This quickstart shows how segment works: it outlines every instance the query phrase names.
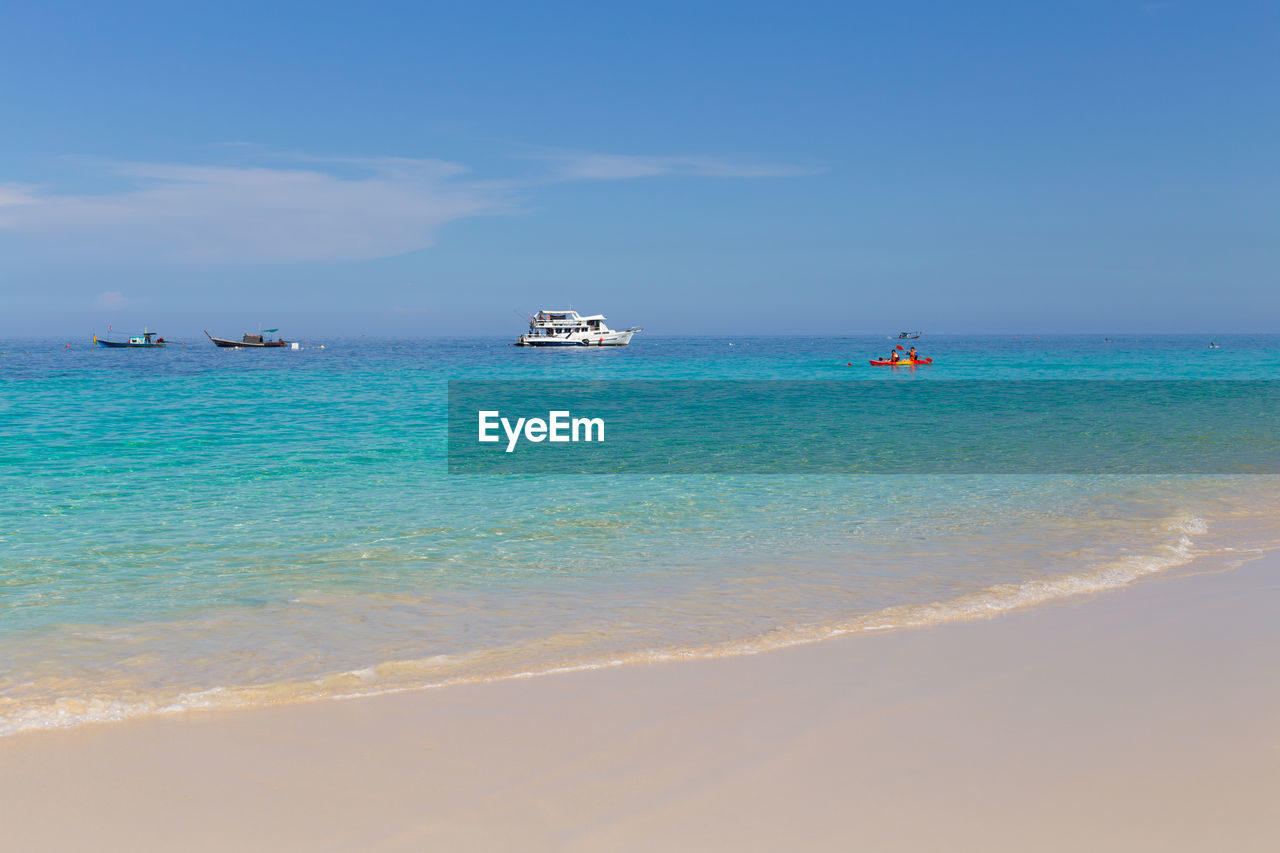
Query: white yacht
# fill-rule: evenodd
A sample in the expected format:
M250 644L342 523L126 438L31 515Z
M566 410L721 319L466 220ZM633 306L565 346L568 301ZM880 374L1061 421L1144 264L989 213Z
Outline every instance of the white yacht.
M516 346L626 346L634 334L644 330L638 327L624 330L612 330L606 325L604 314L583 316L572 310L543 310L530 317L529 331L519 336Z

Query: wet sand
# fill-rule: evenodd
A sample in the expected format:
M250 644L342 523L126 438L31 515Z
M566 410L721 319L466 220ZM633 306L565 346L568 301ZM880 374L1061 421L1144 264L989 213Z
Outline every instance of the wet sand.
M1280 556L1270 555L1232 571L1155 580L1049 607L930 628L868 634L746 657L623 667L367 698L228 712L191 713L0 738L0 812L7 850L732 850L1037 850L1280 850Z

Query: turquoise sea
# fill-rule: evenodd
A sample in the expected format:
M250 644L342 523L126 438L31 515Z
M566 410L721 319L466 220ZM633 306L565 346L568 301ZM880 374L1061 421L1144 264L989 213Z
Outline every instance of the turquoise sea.
M0 340L0 733L173 711L364 694L642 661L746 653L858 631L900 628L993 614L1181 572L1230 566L1276 543L1280 482L1272 476L1169 474L1136 476L751 474L449 474L446 463L446 386L450 379L591 380L868 380L887 381L1075 379L1144 380L1280 380L1280 336L1205 336L924 337L916 344L937 362L916 369L867 366L893 343L877 338L677 338L641 333L629 348L537 350L508 347L506 338L431 340L331 339L294 351L221 350L194 339L150 351L97 349L86 342ZM886 411L882 430L911 429Z

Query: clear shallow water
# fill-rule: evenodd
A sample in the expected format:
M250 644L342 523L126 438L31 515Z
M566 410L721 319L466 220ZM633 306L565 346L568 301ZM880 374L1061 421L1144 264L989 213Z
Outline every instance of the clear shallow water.
M641 334L629 349L539 351L505 347L506 340L395 341L337 340L296 352L225 351L194 341L162 351L103 350L66 342L0 341L0 732L120 717L178 707L220 706L416 687L639 659L737 653L846 632L963 618L1124 583L1267 546L1280 488L1272 477L790 476L450 476L445 469L445 382L450 379L879 379L904 383L940 379L1280 379L1280 338L1218 336L1222 349L1208 350L1206 338L925 338L916 343L939 363L920 369L868 367L865 359L888 351L888 340L676 339Z

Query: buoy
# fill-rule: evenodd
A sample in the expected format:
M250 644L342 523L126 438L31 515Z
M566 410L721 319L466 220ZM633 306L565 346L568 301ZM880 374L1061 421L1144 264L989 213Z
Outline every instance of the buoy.
M852 362L850 362L845 365L850 367L852 366Z

